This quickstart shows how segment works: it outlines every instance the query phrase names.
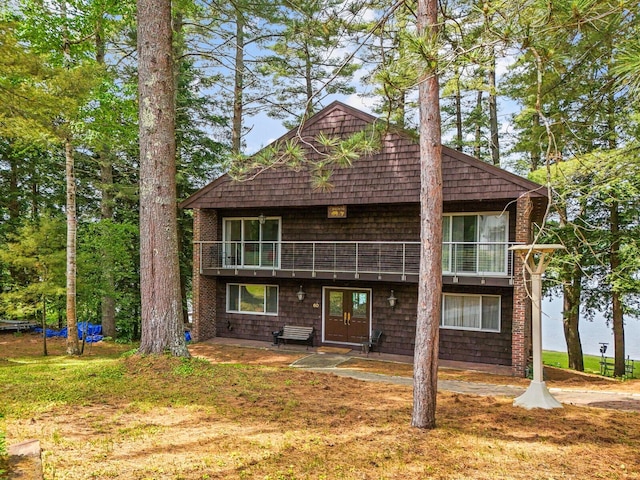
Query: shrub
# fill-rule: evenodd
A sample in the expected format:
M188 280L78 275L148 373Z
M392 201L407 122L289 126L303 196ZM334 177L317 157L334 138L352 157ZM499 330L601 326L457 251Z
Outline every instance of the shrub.
M8 472L8 453L6 447L6 442L5 433L2 431L0 431L0 478L5 478L5 476Z

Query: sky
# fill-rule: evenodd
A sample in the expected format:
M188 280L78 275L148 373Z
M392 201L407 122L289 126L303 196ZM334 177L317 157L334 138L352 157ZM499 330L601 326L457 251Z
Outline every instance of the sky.
M248 122L251 129L249 133L245 136L246 148L246 153L251 154L256 152L265 147L285 134L287 130L282 124L280 120L274 119L262 112L251 118ZM325 106L336 100L338 100L348 105L366 112L366 113L375 114L372 110L374 99L365 97L359 94L353 94L348 96L340 95L333 95L330 100L324 102Z
M543 302L542 328L543 350L566 351L562 320L562 300L558 298L551 299L547 298ZM593 321L581 319L579 329L584 353L599 356L600 343L608 343L607 356L612 357L614 348L612 328L606 324L605 318L601 315L597 315ZM633 359L640 360L640 320L626 317L625 322L625 353Z
M261 113L247 120L250 131L244 138L246 145L245 153L252 154L260 150L279 138L287 132L281 121L271 118L265 113ZM354 85L357 92L347 96L343 95L331 95L323 102L325 106L336 100L375 116L373 109L377 100L370 95L372 87L361 82L361 77L367 73L365 69L361 69L355 72ZM511 120L512 115L519 110L519 106L513 101L504 97L498 97L498 111L502 144L506 144L513 130ZM496 68L498 85L506 73L509 65L514 60L513 55L499 59ZM449 139L445 136L442 141L446 144ZM502 148L503 156L506 148ZM506 164L510 163L507 158ZM415 113L417 117L417 108ZM417 124L417 118L414 123Z

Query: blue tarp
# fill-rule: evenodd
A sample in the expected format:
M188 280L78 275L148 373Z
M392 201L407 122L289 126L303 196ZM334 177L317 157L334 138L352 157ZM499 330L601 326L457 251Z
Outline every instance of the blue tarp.
M93 343L101 341L103 338L101 325L96 325L85 322L78 322L78 337L81 341L84 332L86 336L85 341L88 343ZM46 329L46 335L48 338L55 337L59 337L66 338L68 331L66 327L60 330ZM190 342L192 339L189 331L185 331L185 341ZM42 333L42 328L38 327L32 330L37 333Z
M77 327L78 333L78 337L81 341L83 335L86 335L85 340L88 343L94 343L103 340L101 325L97 325L86 322L78 322ZM59 337L66 338L68 333L67 327L60 330L46 329L46 336L50 338L53 337ZM38 333L42 333L42 328L37 328L33 330Z

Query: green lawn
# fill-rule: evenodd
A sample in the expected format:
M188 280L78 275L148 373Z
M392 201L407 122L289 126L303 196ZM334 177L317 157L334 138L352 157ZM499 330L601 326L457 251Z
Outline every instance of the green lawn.
M44 478L72 480L223 479L238 480L358 480L367 479L406 480L438 479L443 480L571 479L594 478L614 480L640 479L640 415L636 412L570 406L552 411L514 407L512 398L469 396L447 391L438 393L437 428L427 432L410 427L413 390L409 386L368 382L292 368L282 352L213 345L207 351L212 360L121 354L123 347L102 341L83 356L41 355L37 337L5 337L0 360L0 426L10 444L37 437L42 445ZM64 342L52 339L51 351L63 351Z
M547 351L543 351L543 364L563 368L568 368L568 354L565 352ZM588 355L583 355L584 361L585 372L589 373L600 374L600 356ZM634 370L633 378L640 378L640 362L636 362Z

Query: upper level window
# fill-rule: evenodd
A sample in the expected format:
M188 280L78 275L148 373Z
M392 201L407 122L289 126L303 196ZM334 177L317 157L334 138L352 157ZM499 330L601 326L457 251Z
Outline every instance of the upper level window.
M508 214L504 213L487 213L470 215L462 214L443 215L443 272L450 273L506 274L508 265L508 227L509 223Z
M496 332L500 332L500 321L501 313L500 302L501 296L483 295L443 294L443 302L441 326L447 328Z
M223 221L224 254L223 262L224 266L231 266L265 268L279 268L280 217L261 217L228 218Z

